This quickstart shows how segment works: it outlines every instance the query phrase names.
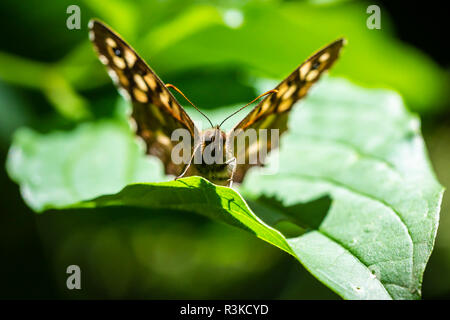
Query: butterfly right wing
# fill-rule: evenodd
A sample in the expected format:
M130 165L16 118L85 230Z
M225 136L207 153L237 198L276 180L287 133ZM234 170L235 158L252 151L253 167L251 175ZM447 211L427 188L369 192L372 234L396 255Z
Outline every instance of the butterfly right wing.
M235 181L238 182L242 181L248 169L254 165L260 165L263 161L258 157L257 162L252 164L248 162L252 155L257 155L259 151L263 146L268 152L272 149L270 133L272 129L277 129L280 136L287 130L287 126L289 114L296 102L304 97L307 93L312 85L317 82L322 74L331 68L338 58L341 50L345 43L345 39L342 38L335 41L313 54L276 87L277 93L268 96L259 103L231 132L237 136L242 133L245 133L248 129L252 129L256 130L258 136L253 145L247 148L235 146L235 156L238 160L242 157L245 161L238 163L235 174ZM259 139L259 129L264 129L268 130L267 137Z
M184 167L184 163L177 164L172 161L171 154L173 148L179 141L171 141L172 132L179 128L187 129L191 136L191 146L194 147L194 138L197 134L197 130L193 122L165 85L153 71L124 40L107 26L98 20L91 20L89 24L90 31L89 36L97 52L99 59L106 67L110 76L118 88L119 92L127 99L131 100L133 107L131 116L136 125L136 134L144 140L147 146L147 153L157 156L164 163L166 174L179 175Z

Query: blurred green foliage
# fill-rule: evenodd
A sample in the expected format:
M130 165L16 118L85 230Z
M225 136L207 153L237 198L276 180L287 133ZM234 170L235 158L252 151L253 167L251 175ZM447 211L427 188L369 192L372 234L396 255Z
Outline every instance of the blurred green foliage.
M260 93L257 83L261 78L281 79L314 51L341 36L346 36L348 44L332 73L364 86L389 88L401 93L409 109L441 120L425 126L425 139L430 142L431 156L439 178L445 185L449 185L449 123L444 121L448 106L448 74L423 52L396 39L393 27L383 12L383 30L368 30L365 25L367 2L347 1L193 1L170 0L164 1L71 1L45 2L34 0L23 2L4 0L0 5L0 31L3 40L0 44L0 134L3 161L14 129L26 124L41 132L72 129L81 121L116 117L116 92L87 40L87 23L90 17L100 18L122 34L164 80L178 86L203 110L246 103ZM12 276L5 285L4 297L63 297L234 298L336 298L289 257L246 234L195 216L162 210L150 212L129 208L89 211L81 210L68 214L54 212L35 218L18 197L17 189L2 172L2 181L5 227L1 241L10 263L3 266ZM450 211L449 199L444 197L442 222L435 253L424 281L425 297L450 296L450 250L448 243L450 224L445 213ZM86 273L86 288L81 292L68 292L65 288L65 267L81 259L80 266ZM68 30L65 25L67 5L79 4L82 14L82 30ZM95 181L78 184L78 195L95 190ZM78 129L87 140L94 129L87 124ZM20 133L22 140L32 142L33 136L27 129ZM60 154L72 147L61 141ZM118 190L120 182L111 183L111 190ZM30 271L32 264L38 277ZM46 169L31 166L30 170Z
M71 44L71 50L60 56L37 61L0 51L0 77L8 82L42 90L55 108L63 115L74 120L88 116L92 111L81 91L93 89L109 81L97 61L83 32L90 17L97 17L104 20L129 41L163 78L172 82L184 73L201 70L206 73L205 80L218 69L223 71L232 68L240 71L241 81L254 75L279 79L284 77L314 51L341 36L345 36L350 44L335 68L334 74L346 77L366 86L390 88L400 92L412 109L422 112L431 112L442 107L447 98L448 75L422 53L394 39L388 19L383 18L383 32L369 30L365 25L365 3L349 2L327 5L316 5L306 2L255 1L206 3L194 1L87 1L81 1L83 28L79 31L69 31L62 26L58 32L65 41L74 40ZM61 21L66 16L54 14L34 32L39 32L39 47L44 47L49 40L49 47L57 46L52 39L42 39L42 34L54 34L56 21ZM40 1L28 1L26 9L16 4L16 10L23 10L34 16L26 22L31 28L33 22L49 15L48 11L32 9L41 5ZM204 96L204 91L220 92L226 86L215 83L214 89L208 87L208 81L204 81L189 92L192 97ZM63 2L59 2L52 10L65 8ZM35 51L33 41L29 41L22 50L29 46ZM27 35L28 39L33 37L32 31Z

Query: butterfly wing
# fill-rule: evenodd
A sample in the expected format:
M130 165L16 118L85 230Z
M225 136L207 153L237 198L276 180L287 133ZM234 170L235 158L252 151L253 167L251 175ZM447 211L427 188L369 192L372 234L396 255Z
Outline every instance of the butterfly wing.
M131 100L133 107L131 116L136 125L136 132L145 142L147 146L147 153L157 156L163 161L166 173L176 175L180 174L185 164L175 164L171 158L171 152L176 142L171 141L172 132L176 129L181 128L189 130L192 139L191 146L193 146L193 140L197 133L194 123L164 84L155 73L122 38L103 23L97 20L91 20L89 24L90 31L89 35L100 60L106 67L110 76L118 88L119 92L127 99Z
M250 128L255 129L258 135L254 143L259 145L253 146L240 146L235 143L234 156L238 159L245 159L245 163L238 164L236 168L234 181L240 182L249 168L253 165L248 162L254 152L258 153L259 149L265 146L268 153L273 146L271 144L270 129L278 129L280 135L287 130L287 124L289 112L297 101L304 97L307 93L310 87L320 78L321 74L329 69L337 59L340 51L345 43L345 39L339 39L315 53L297 68L284 80L275 88L278 92L268 96L259 103L231 132L235 134L235 138ZM268 129L267 138L259 139L258 129ZM258 157L256 165L260 165L264 159L259 159Z

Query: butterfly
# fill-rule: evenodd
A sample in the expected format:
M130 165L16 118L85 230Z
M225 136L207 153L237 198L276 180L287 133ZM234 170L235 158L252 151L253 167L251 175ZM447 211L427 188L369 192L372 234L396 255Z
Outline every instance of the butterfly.
M305 96L310 88L336 61L345 42L343 38L337 40L318 51L306 60L275 88L260 96L252 102L263 96L266 96L254 109L229 132L225 133L218 125L214 126L210 120L211 128L200 131L186 112L169 90L173 88L181 94L192 104L174 85L166 85L135 51L115 32L101 21L94 19L89 22L89 37L101 63L105 65L108 73L122 95L133 104L131 118L136 134L145 141L148 154L156 156L163 162L166 174L174 175L178 178L184 176L201 176L216 184L231 186L233 182L242 182L249 168L256 165L263 165L263 158L256 156L256 162L248 161L263 147L269 151L276 147L270 138L257 133L256 140L240 148L236 146L237 137L250 131L262 132L261 129L277 129L280 135L287 130L288 115L296 102ZM181 152L184 161L175 161L173 155L178 142L171 139L173 131L181 128L190 134L189 153ZM202 157L211 145L223 151L223 157L219 155L221 161L211 162L204 161ZM200 161L193 161L195 155L200 154ZM239 162L235 159L245 159Z

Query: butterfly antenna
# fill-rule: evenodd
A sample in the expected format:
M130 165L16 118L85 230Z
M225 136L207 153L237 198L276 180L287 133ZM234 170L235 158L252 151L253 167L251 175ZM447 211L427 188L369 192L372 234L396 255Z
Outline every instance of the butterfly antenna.
M211 125L211 127L215 127L214 126L209 118L199 109L181 92L178 88L171 84L165 84L165 86L169 88L173 88L175 90L185 98L192 106L208 120Z
M220 128L224 122L242 110L256 101L262 97L263 97L270 94L277 93L278 91L277 89L273 89L273 90L268 91L260 95L250 102L246 104L246 105L242 107L238 110L234 112L223 120L219 126Z

